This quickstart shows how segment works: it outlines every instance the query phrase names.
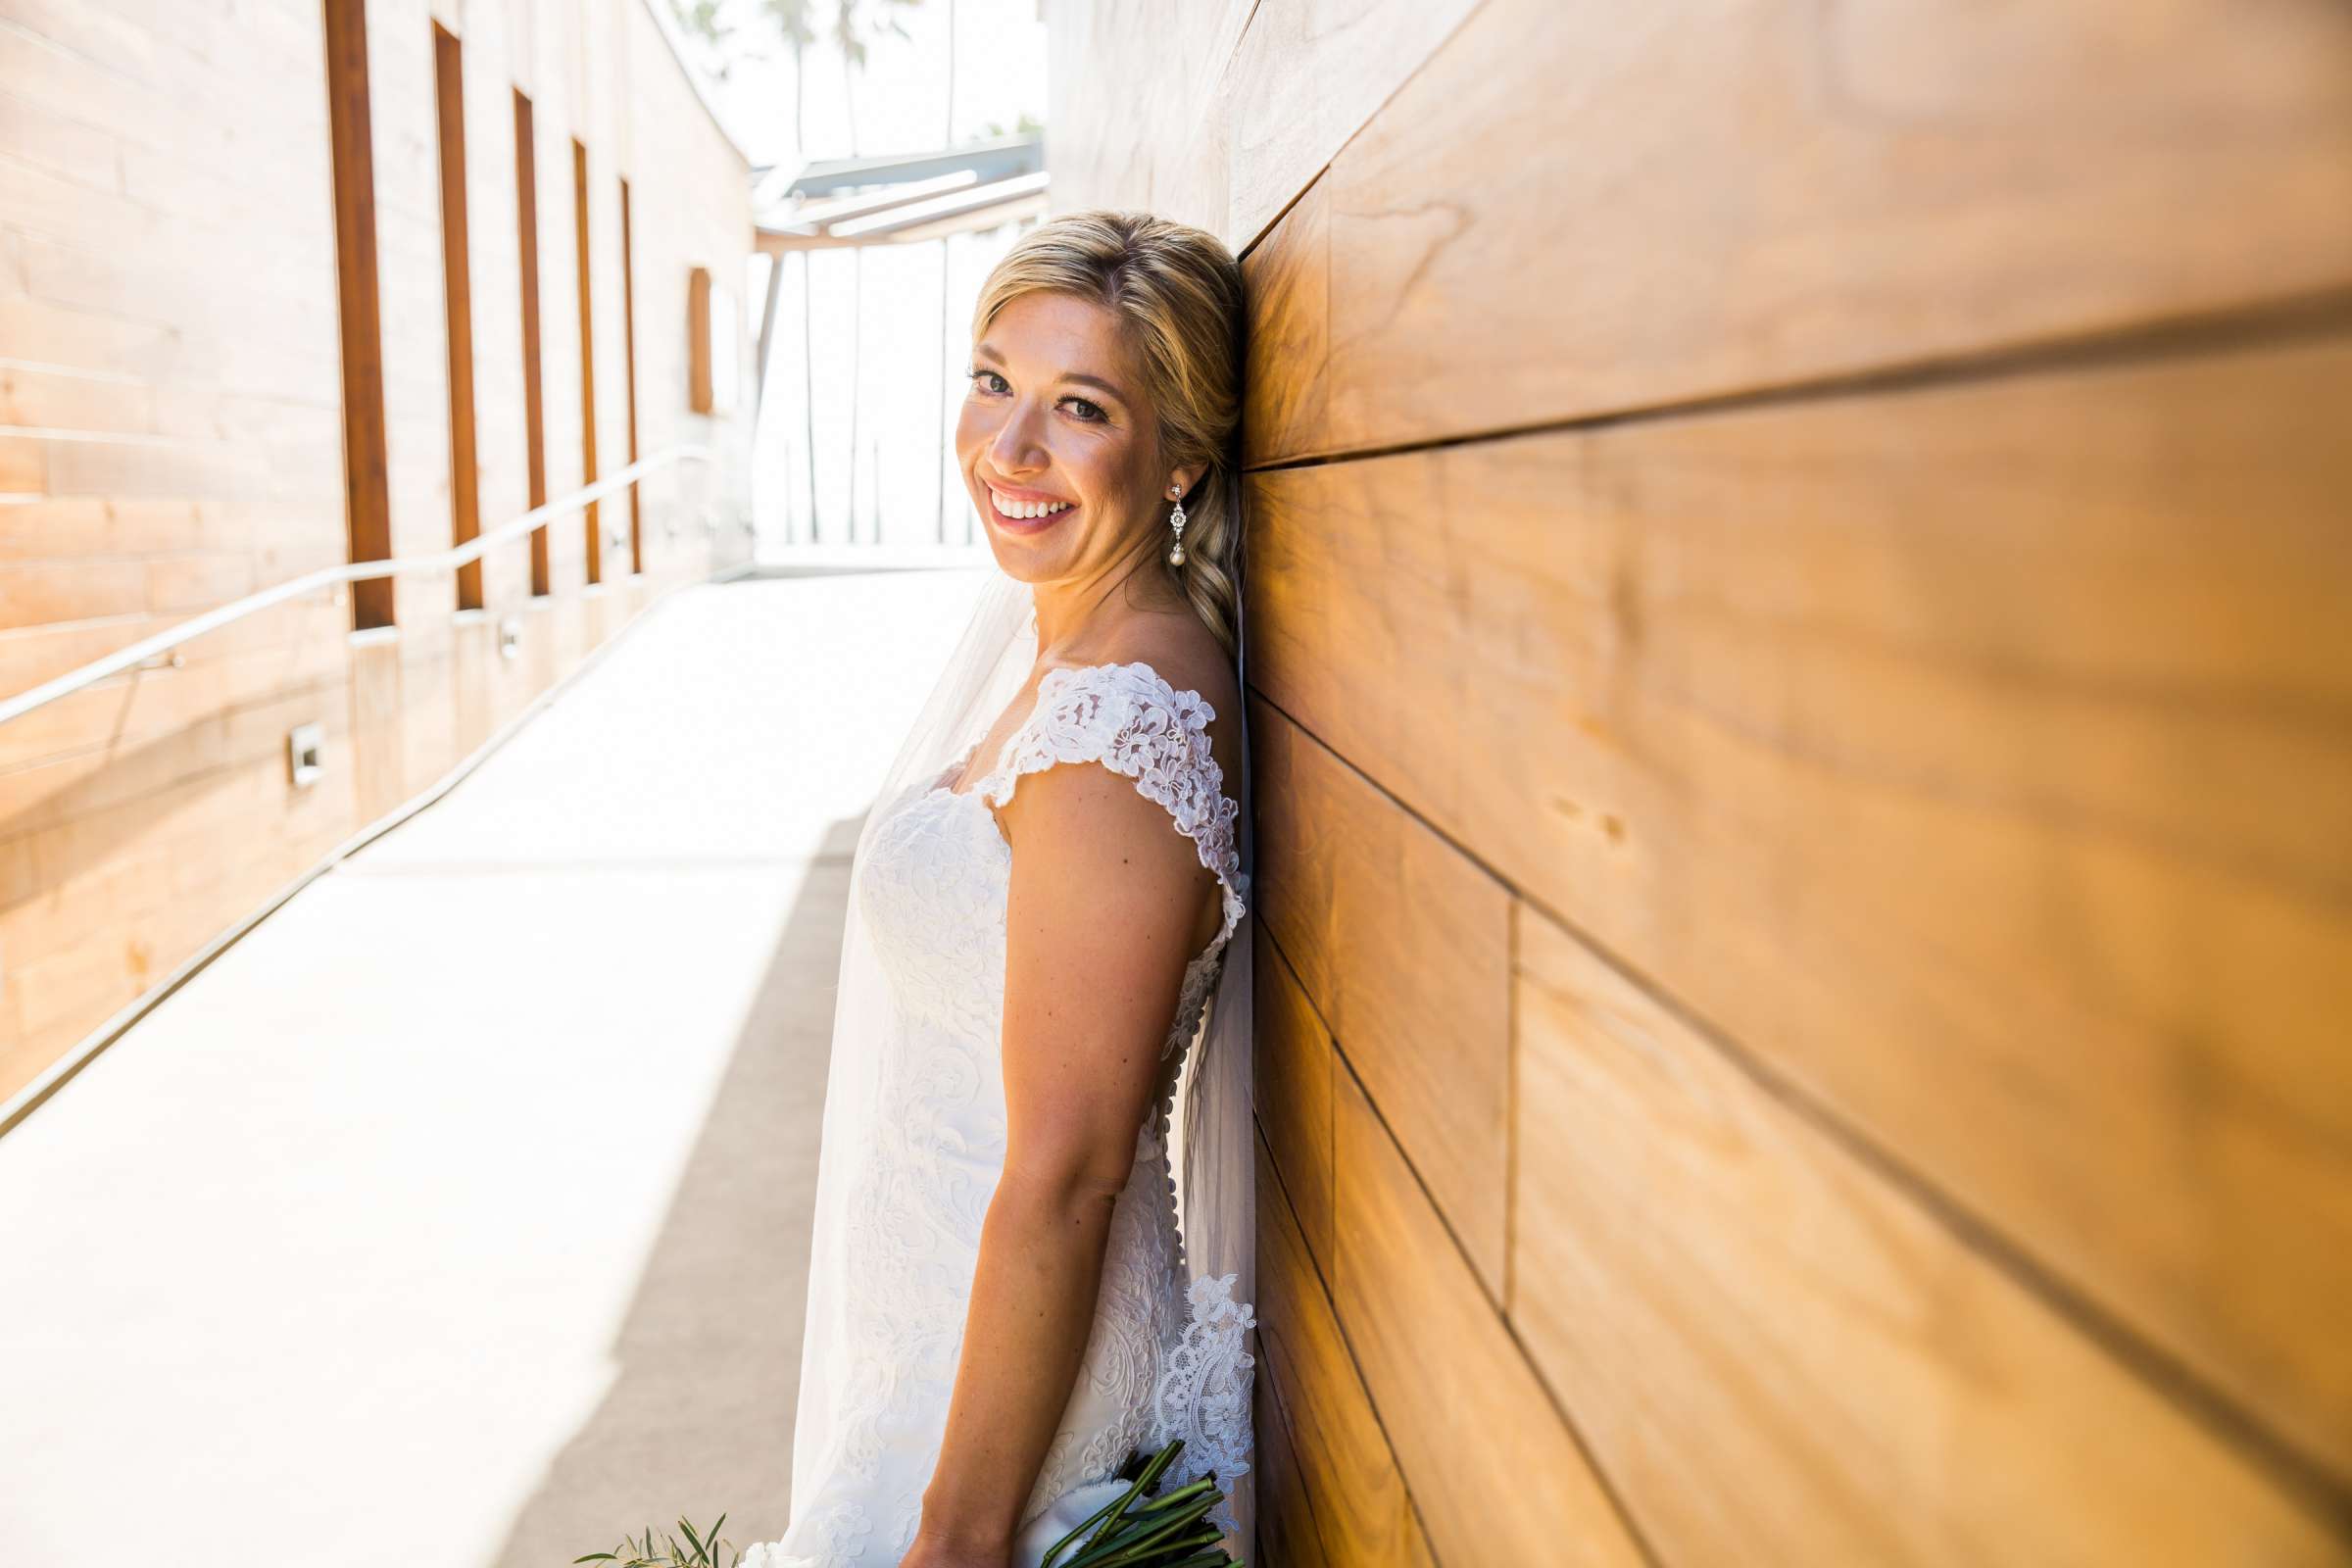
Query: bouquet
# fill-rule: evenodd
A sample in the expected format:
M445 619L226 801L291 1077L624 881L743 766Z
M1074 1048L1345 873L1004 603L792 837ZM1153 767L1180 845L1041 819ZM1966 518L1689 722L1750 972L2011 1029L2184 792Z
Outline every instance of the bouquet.
M1212 1474L1158 1496L1147 1496L1185 1445L1177 1438L1148 1459L1135 1451L1113 1479L1073 1490L1032 1521L1014 1549L1014 1568L1246 1568L1246 1559L1234 1560L1221 1548L1222 1531L1205 1516L1223 1499ZM682 1516L676 1524L686 1543L667 1533L658 1547L650 1525L639 1540L623 1537L619 1549L575 1557L574 1564L605 1563L616 1568L756 1568L768 1557L768 1548L756 1544L747 1555L719 1539L724 1513L705 1532L699 1532ZM1068 1517L1081 1506L1092 1510L1072 1528Z
M1205 1516L1223 1499L1212 1473L1157 1497L1146 1497L1185 1445L1176 1438L1147 1461L1134 1453L1113 1480L1075 1489L1032 1522L1014 1550L1014 1568L1245 1568L1246 1560L1236 1561L1220 1547L1223 1532ZM1086 1517L1044 1546L1042 1557L1031 1557L1076 1508L1098 1503Z

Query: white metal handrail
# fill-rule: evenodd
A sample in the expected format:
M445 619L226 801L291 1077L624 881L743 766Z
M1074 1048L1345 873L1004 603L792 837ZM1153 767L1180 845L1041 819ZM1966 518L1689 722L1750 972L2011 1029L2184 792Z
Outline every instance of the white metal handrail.
M326 586L424 570L454 570L509 539L571 514L662 468L683 461L711 462L716 455L711 447L682 443L645 458L597 482L527 512L494 530L439 554L363 562L319 569L230 602L0 703L0 723L5 723L260 610Z

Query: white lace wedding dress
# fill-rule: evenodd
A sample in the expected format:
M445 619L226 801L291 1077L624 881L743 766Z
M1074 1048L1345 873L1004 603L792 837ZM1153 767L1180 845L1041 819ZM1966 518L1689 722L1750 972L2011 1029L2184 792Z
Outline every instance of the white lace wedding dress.
M1222 1487L1248 1464L1248 1304L1231 1299L1234 1275L1187 1278L1167 1141L1178 1074L1245 907L1248 879L1235 851L1236 811L1204 729L1214 710L1195 691L1177 691L1141 662L1048 670L1030 714L1004 744L996 767L963 793L951 789L979 743L932 781L883 803L853 890L890 985L889 1023L869 1046L879 1055L875 1125L847 1180L841 1289L848 1364L828 1371L835 1390L815 1431L805 1416L794 1471L816 1486L797 1487L785 1537L751 1559L777 1568L896 1565L910 1544L941 1446L984 1218L1006 1154L1006 1123L1000 1056L1010 851L989 807L1009 801L1022 775L1061 763L1102 763L1164 807L1222 884L1222 928L1188 964L1163 1048L1160 1095L1138 1134L1131 1175L1113 1210L1094 1325L1076 1383L1022 1517L1026 1523L1073 1489L1111 1477L1130 1454L1183 1436L1187 1448L1163 1488L1214 1470Z

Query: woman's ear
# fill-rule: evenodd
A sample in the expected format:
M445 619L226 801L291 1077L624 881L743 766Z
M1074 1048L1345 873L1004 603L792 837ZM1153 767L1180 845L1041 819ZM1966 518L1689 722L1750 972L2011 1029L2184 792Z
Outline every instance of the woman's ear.
M1207 465L1198 464L1173 470L1170 476L1170 483L1186 496L1190 495L1194 486L1205 471Z

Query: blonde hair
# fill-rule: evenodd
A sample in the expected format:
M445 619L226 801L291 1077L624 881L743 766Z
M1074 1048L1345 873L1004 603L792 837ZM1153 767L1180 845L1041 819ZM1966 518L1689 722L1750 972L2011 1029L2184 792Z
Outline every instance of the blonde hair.
M1206 465L1185 502L1184 566L1163 566L1231 659L1236 656L1242 503L1235 440L1240 422L1246 321L1241 266L1221 240L1204 230L1136 211L1097 209L1050 218L1019 236L992 270L976 304L972 336L976 343L1003 308L1017 297L1039 291L1066 294L1110 310L1145 374L1155 415L1163 468Z

